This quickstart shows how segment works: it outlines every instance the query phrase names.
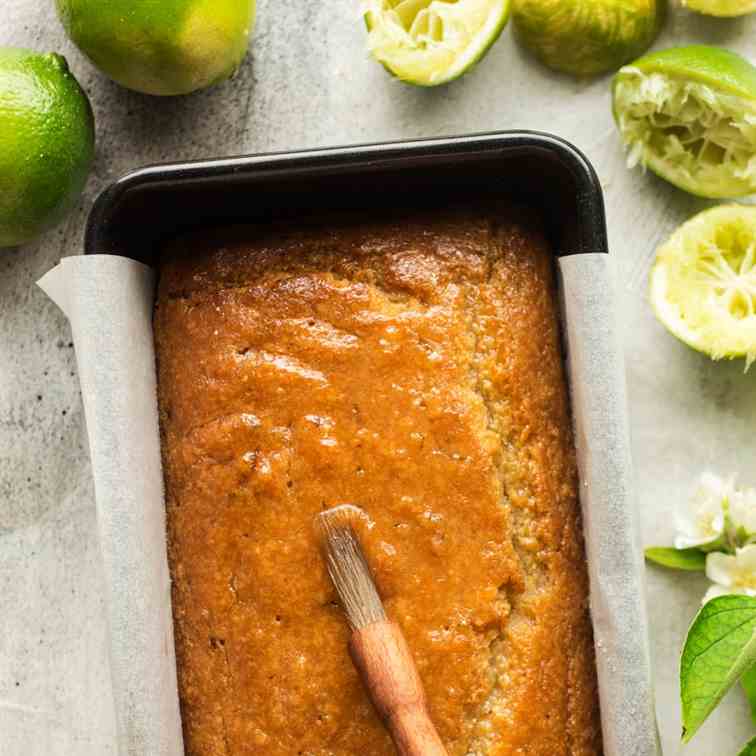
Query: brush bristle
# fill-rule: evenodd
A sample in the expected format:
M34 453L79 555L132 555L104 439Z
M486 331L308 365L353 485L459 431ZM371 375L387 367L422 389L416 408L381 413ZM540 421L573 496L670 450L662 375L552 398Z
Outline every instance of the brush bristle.
M325 558L327 569L336 590L350 626L355 630L386 619L385 613L362 549L356 529L356 523L367 516L361 509L352 505L343 505L321 512L315 520Z

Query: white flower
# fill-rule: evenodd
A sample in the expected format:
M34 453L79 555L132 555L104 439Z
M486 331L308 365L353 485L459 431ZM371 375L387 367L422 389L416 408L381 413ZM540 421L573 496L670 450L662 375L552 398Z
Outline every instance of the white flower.
M732 492L730 499L729 512L732 522L736 528L743 528L749 536L756 534L756 489L749 488Z
M678 513L677 522L678 534L674 542L675 548L682 549L705 545L717 540L723 534L725 523L725 505L733 491L733 479L724 480L710 473L704 473L701 477L699 484L686 508Z
M725 595L731 595L737 592L718 585L711 585L705 594L702 600L702 605L707 603L713 599Z
M706 558L706 575L714 584L705 595L704 603L718 596L728 594L738 594L752 596L756 596L756 544L737 549L735 556L717 552L709 553Z

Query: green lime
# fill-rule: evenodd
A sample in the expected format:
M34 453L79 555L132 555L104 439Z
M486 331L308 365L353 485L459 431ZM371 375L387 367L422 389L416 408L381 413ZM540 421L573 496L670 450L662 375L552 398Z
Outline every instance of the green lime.
M650 46L659 31L666 14L666 0L513 0L512 15L516 33L521 42L544 63L553 69L579 76L595 75L613 70L642 53Z
M717 47L693 46L670 49L648 55L621 69L615 77L613 87L613 111L622 139L628 150L629 167L639 164L649 167L658 175L682 189L699 196L711 198L737 197L756 192L756 68L737 54Z
M650 299L657 317L673 335L695 349L705 353L714 359L746 357L746 368L756 359L756 206L726 205L713 208L698 214L677 229L668 241L659 248L650 278Z
M255 0L108 0L55 0L59 15L70 37L94 64L114 80L127 88L154 95L170 95L185 94L211 85L227 78L236 71L247 51L249 34L254 23Z
M722 17L734 17L748 14L756 11L756 0L683 0L683 5L695 11L706 15Z
M385 66L388 71L403 81L420 86L434 86L447 83L459 77L475 65L486 53L499 36L509 17L510 0L368 0L363 6L365 20L368 30L368 46L374 57Z
M87 97L70 71L64 58L55 54L42 54L15 48L0 48L0 247L15 246L29 241L58 221L77 199L85 183L94 156L94 125L92 111Z

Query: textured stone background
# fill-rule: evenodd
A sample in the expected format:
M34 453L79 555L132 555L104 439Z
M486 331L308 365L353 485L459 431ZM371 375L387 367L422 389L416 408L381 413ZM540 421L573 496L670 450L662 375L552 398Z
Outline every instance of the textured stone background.
M645 280L654 247L680 222L707 204L669 187L655 177L627 171L610 115L608 78L583 83L549 73L524 54L507 30L481 66L463 80L438 91L417 90L393 81L366 56L357 0L310 3L299 0L262 0L250 55L234 80L203 94L161 101L122 90L99 74L65 39L49 0L3 0L0 9L0 43L63 52L92 100L97 120L98 152L94 170L79 206L60 227L26 248L0 253L0 753L4 756L104 756L112 753L112 716L92 486L74 356L66 320L33 283L63 256L80 253L85 216L99 191L125 170L150 162L510 128L548 129L576 143L592 159L605 188L611 248L619 267L622 315L627 325L627 365L644 542L665 544L672 535L671 511L703 468L740 473L743 481L756 486L756 370L744 376L742 363L714 364L677 343L655 323L645 298ZM649 598L661 727L667 756L680 754L675 661L684 633L705 585L702 578L649 572ZM756 19L732 21L699 18L675 8L658 46L701 41L725 45L756 58ZM690 756L734 756L751 731L744 702L735 692L685 751Z

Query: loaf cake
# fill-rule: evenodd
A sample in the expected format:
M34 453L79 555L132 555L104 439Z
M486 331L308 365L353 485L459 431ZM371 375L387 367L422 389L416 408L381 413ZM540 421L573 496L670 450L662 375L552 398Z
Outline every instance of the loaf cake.
M155 325L175 636L186 753L190 756L386 756L395 753L389 737L372 709L347 653L348 629L317 547L313 521L318 511L342 503L356 503L370 515L364 547L388 614L404 631L426 689L432 717L451 756L596 756L602 752L584 553L576 491L576 469L559 338L551 253L536 218L523 208L490 207L367 218L356 216L196 232L172 242L162 253Z

